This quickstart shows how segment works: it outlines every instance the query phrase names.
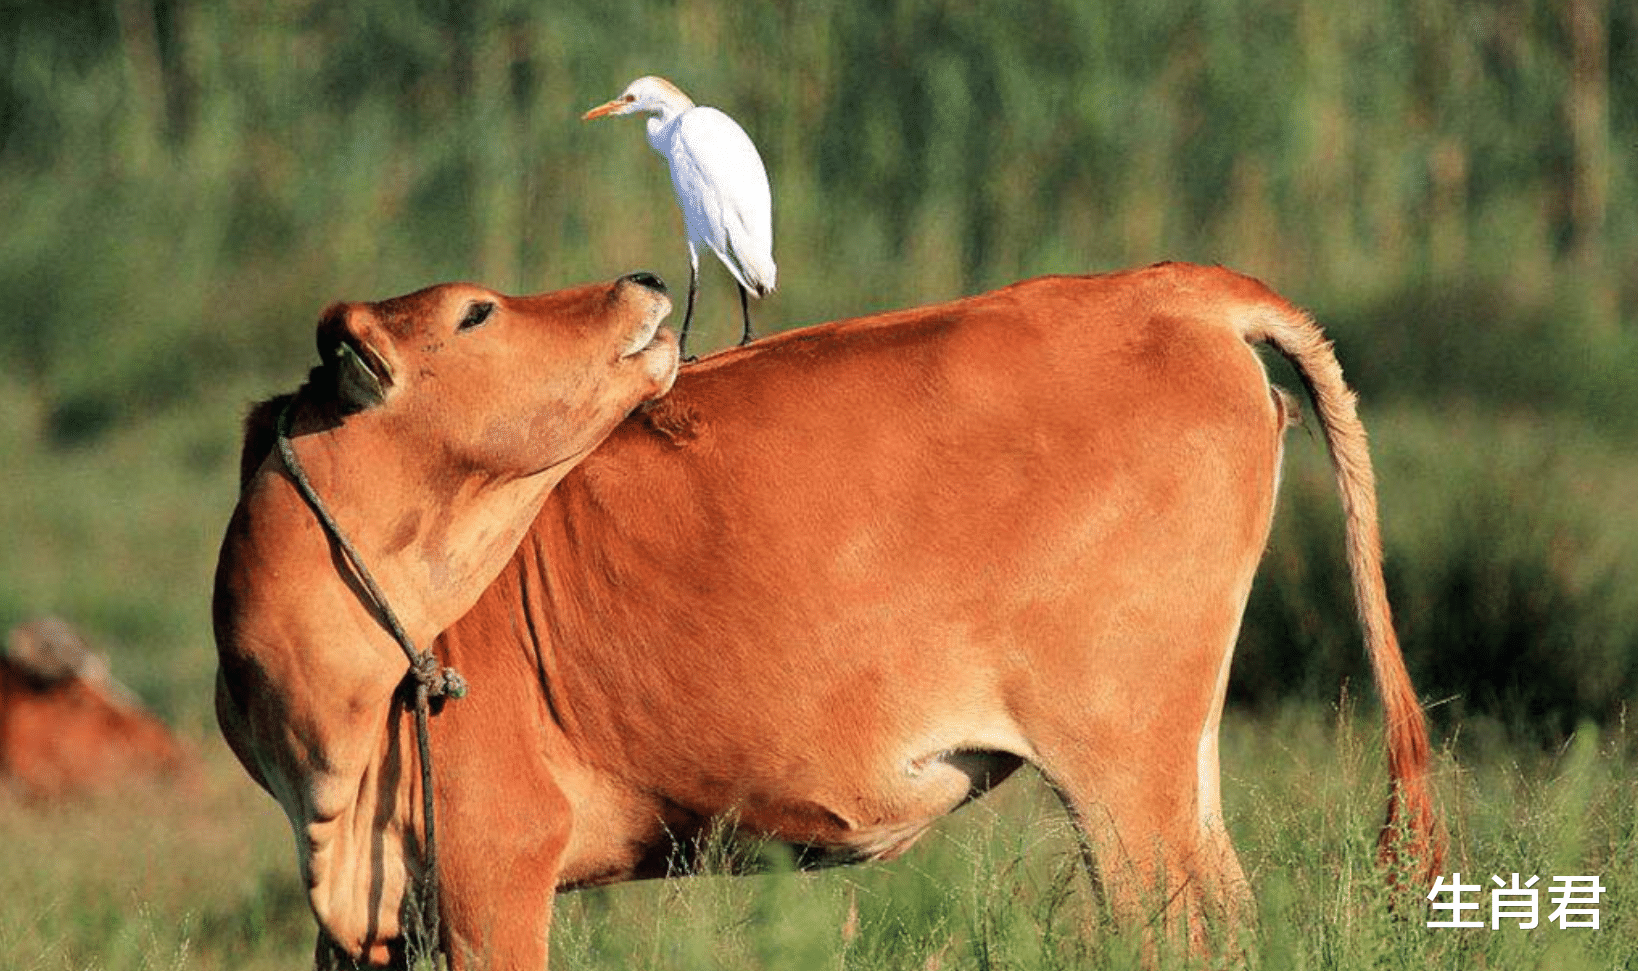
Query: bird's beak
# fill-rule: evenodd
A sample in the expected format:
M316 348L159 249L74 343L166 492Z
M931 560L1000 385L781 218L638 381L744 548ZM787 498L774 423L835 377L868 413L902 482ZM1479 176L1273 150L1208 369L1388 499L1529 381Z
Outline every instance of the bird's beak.
M582 117L583 121L590 120L608 115L614 112L625 104L622 100L615 99L598 106L586 112Z

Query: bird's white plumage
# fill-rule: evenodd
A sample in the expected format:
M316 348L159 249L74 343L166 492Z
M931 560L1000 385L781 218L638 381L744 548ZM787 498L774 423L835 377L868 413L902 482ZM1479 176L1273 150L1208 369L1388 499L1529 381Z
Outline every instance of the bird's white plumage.
M682 211L689 240L709 247L746 289L760 298L775 289L777 268L772 256L771 194L765 168L749 136L733 119L716 109L702 106L681 113L657 139L651 131L650 142L669 163L671 178Z
M750 137L731 117L712 107L695 105L687 95L663 78L649 76L633 81L619 97L586 113L585 118L638 113L649 113L646 125L649 145L668 162L672 183L685 222L692 274L698 275L697 243L712 250L747 293L762 298L776 287L777 268L772 253L771 192L764 164Z

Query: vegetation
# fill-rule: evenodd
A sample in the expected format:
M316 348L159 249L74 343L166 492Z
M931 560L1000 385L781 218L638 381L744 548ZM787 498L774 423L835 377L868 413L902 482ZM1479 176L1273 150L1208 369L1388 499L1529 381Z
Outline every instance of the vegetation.
M1633 884L1634 757L1625 715L1638 686L1638 207L1638 8L1604 0L1173 0L1158 4L939 2L748 4L709 0L536 4L513 0L358 0L354 3L12 0L0 52L0 452L6 456L0 503L0 625L55 611L84 626L113 653L114 670L205 752L213 772L197 794L155 793L51 815L0 805L0 921L0 963L28 969L290 967L311 947L286 827L215 741L208 593L218 538L233 500L238 420L247 401L293 386L311 363L311 326L331 299L381 297L457 277L522 292L650 267L676 283L688 272L668 179L634 123L583 128L577 117L641 73L660 73L738 117L760 145L772 175L781 290L758 307L758 326L783 327L968 293L1037 273L1096 271L1167 258L1223 262L1257 275L1316 313L1361 393L1379 467L1390 589L1409 663L1446 743L1442 784L1464 874L1594 872L1613 888ZM1337 507L1318 442L1293 432L1275 536L1253 597L1230 688L1236 711L1225 731L1228 813L1262 909L1253 967L1607 967L1638 951L1629 900L1615 892L1600 931L1435 931L1387 914L1367 848L1380 803L1380 761L1349 719L1322 716L1341 684L1368 685L1344 574ZM559 966L1129 967L1128 941L1084 930L1091 898L1070 866L1054 808L1027 784L999 793L897 865L816 876L710 879L576 895L560 906ZM738 314L725 273L704 267L702 346L732 341Z
M1540 876L1539 927L1427 928L1431 915L1402 903L1397 917L1372 859L1386 788L1373 720L1304 704L1225 722L1225 813L1258 905L1242 942L1250 969L1444 969L1549 967L1562 971L1624 966L1638 950L1638 907L1628 890L1638 878L1638 748L1625 726L1603 733L1589 727L1554 751L1439 759L1440 795L1453 832L1449 870L1489 890L1492 875ZM776 967L845 969L1134 969L1143 966L1133 936L1116 934L1078 865L1078 852L1056 798L1027 774L946 821L899 861L807 874L783 869L753 877L704 876L579 892L559 898L553 934L554 969L756 969ZM0 949L9 968L37 971L294 968L311 959L312 925L290 855L288 827L272 802L247 785L229 757L217 751L204 786L190 793L149 792L58 813L0 812L9 865L0 869ZM1602 879L1598 930L1560 927L1548 921L1553 877L1585 874ZM1163 951L1161 968L1191 967L1181 956ZM1472 916L1489 921L1487 895L1467 895L1485 907Z

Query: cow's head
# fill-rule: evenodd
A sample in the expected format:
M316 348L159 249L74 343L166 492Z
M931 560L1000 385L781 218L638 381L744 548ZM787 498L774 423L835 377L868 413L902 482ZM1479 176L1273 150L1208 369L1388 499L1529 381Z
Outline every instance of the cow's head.
M292 822L310 902L327 938L353 956L379 960L398 933L399 903L415 864L392 833L414 832L413 772L376 767L381 760L398 767L392 710L404 695L405 658L295 485L306 479L374 577L410 640L424 646L468 610L513 554L552 486L639 405L667 393L679 368L676 336L659 325L672 306L658 277L636 272L613 281L528 297L507 296L471 284L446 284L376 303L335 304L322 315L317 334L321 363L302 390L256 407L247 423L242 494L222 544L212 610L220 659L216 706L224 736L251 775L278 799ZM290 458L272 457L275 417L292 414Z
M635 407L668 391L678 370L676 337L659 324L671 308L664 283L649 273L633 273L611 282L525 297L503 295L471 284L444 284L381 302L335 304L323 314L316 334L322 365L314 372L312 387L319 400L328 399L340 416L365 412L398 439L434 451L454 469L503 477L528 475L584 456Z

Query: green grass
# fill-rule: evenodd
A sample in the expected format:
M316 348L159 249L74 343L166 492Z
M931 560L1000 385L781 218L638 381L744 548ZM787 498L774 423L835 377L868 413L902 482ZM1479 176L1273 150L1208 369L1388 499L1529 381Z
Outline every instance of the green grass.
M1253 717L1231 716L1223 726L1226 817L1257 902L1258 920L1242 942L1251 968L1618 968L1638 950L1638 907L1628 890L1638 875L1638 738L1586 728L1559 750L1542 751L1463 736L1437 760L1438 796L1453 839L1447 870L1488 888L1491 874L1537 876L1597 874L1606 888L1598 931L1550 926L1545 892L1540 928L1432 929L1414 904L1395 913L1372 858L1386 788L1377 726L1368 714L1304 704ZM1077 847L1055 798L1029 773L946 820L901 860L806 875L779 866L759 877L701 876L578 892L559 898L553 930L553 967L560 969L978 969L1139 968L1137 936L1116 931L1079 868ZM311 957L311 922L298 886L288 829L272 801L253 789L218 743L208 742L206 780L188 793L148 791L47 813L0 805L0 832L9 861L0 874L0 953L20 971L298 967ZM1194 966L1163 949L1163 967Z
M582 124L577 116L643 72L660 72L742 120L761 146L772 176L781 290L758 310L764 326L782 327L972 292L1044 271L1081 272L1169 258L1224 262L1266 277L1302 303L1352 314L1390 353L1384 371L1361 353L1361 373L1404 388L1503 391L1533 407L1562 396L1565 371L1593 370L1591 409L1630 415L1632 351L1601 348L1638 309L1638 165L1633 164L1638 23L1628 6L1610 3L1589 25L1606 70L1587 70L1564 11L1599 4L1522 0L1504 8L1443 1L1179 0L1122 12L1059 2L1021 18L1004 4L901 0L868 8L835 0L774 11L711 0L662 5L367 0L331 10L301 3L215 4L102 0L69 17L53 2L22 0L0 45L0 298L0 374L42 396L53 441L87 441L235 378L286 374L310 347L302 329L330 299L384 297L440 279L471 278L507 290L544 289L646 266L678 284L688 272L669 181L634 120ZM730 340L735 312L725 273L706 266L700 336L713 345ZM1588 134L1570 122L1588 112L1601 122Z
M1638 625L1638 467L1626 435L1608 435L1574 418L1523 413L1502 417L1459 403L1443 409L1403 405L1365 411L1378 476L1387 578L1402 646L1418 690L1431 702L1436 723L1446 728L1481 718L1500 724L1523 740L1555 744L1586 719L1613 725L1638 693ZM1296 429L1287 438L1285 473L1274 533L1251 599L1237 655L1232 697L1242 703L1267 706L1296 696L1321 701L1345 681L1365 685L1370 680L1352 611L1352 593L1340 547L1343 527L1334 482L1317 432Z
M0 807L0 836L7 848L7 865L0 870L0 952L7 968L27 971L269 968L292 967L304 951L311 962L312 924L296 870L289 829L275 803L251 785L217 740L204 743L210 767L204 782L194 790L136 790L103 799L46 810L8 803Z

